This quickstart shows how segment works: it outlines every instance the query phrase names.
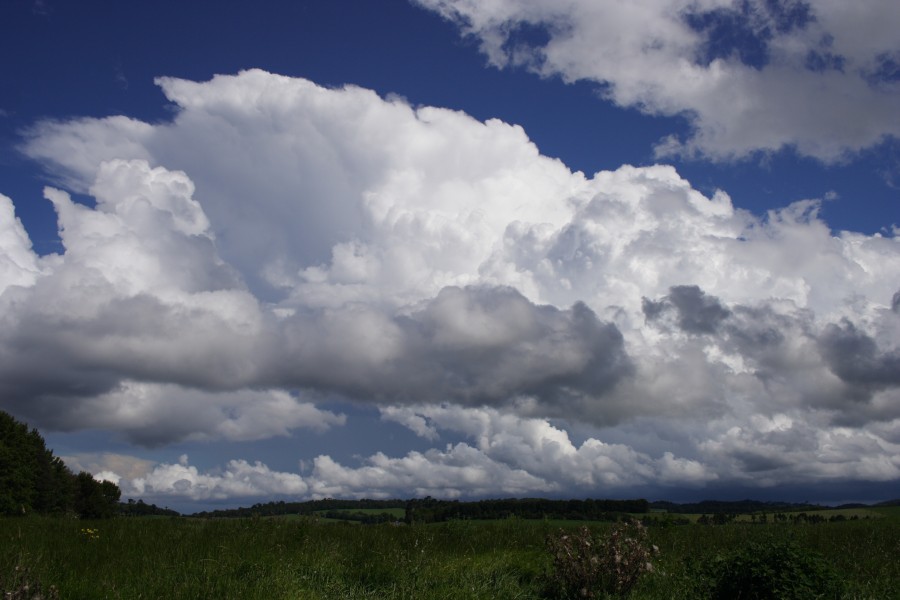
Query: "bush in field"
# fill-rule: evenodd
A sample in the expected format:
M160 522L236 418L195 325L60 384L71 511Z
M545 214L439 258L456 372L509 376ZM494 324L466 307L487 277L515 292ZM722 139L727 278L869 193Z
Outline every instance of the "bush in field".
M836 600L842 597L843 582L833 568L819 555L792 542L779 541L767 543L751 543L726 555L720 555L708 561L699 568L697 581L702 589L703 596L715 600Z
M548 595L565 598L599 598L610 595L626 598L642 574L654 570L649 558L658 549L648 544L646 530L640 522L633 522L616 524L605 538L594 536L586 526L575 532L564 532L548 538L547 543L553 562L547 588Z

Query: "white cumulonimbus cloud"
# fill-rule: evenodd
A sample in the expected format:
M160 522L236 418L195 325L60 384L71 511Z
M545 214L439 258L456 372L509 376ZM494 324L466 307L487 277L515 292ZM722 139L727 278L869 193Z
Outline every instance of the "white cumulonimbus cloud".
M694 129L687 139L668 137L657 146L659 156L674 154L700 155L720 160L743 157L755 151L775 151L785 147L830 162L900 134L898 74L900 11L893 0L847 3L812 0L652 0L625 3L612 0L500 0L486 3L467 0L414 0L418 4L440 14L476 40L492 66L526 68L546 77L559 76L566 82L590 81L600 85L605 96L620 106L635 107L650 115L684 116Z
M669 166L631 167L586 176L542 155L520 127L432 107L416 107L357 88L325 89L305 80L251 71L201 82L160 78L159 84L178 110L171 122L149 124L122 117L37 123L23 148L59 182L44 192L58 214L63 253L37 256L7 197L0 197L0 396L5 407L45 428L107 428L145 446L195 439L255 440L306 427L320 432L343 424L346 417L315 407L316 399L339 397L380 406L384 416L435 442L445 435L465 438L449 447L398 457L375 454L357 468L319 456L312 474L278 480L307 494L392 494L404 488L438 494L545 492L672 482L798 481L801 463L812 479L862 478L882 482L896 477L896 445L900 439L900 245L896 234L834 233L818 216L818 200L797 202L760 218L734 207L724 191L706 198ZM226 468L231 483L221 484L185 464L158 467L145 485L198 499L252 492L272 475L265 466L238 461ZM576 423L593 428L583 442L571 442L566 428ZM74 201L69 192L91 194L95 207ZM495 423L482 434L466 418Z

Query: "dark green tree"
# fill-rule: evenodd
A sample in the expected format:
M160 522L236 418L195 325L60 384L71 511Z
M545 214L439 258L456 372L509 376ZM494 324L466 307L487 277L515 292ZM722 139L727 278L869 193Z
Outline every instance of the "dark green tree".
M120 492L119 487L110 482L96 482L89 473L74 475L60 458L53 455L36 429L29 430L24 423L19 422L7 413L0 411L0 514L15 515L34 513L49 514L59 514L73 511L87 518L102 518L116 515Z
M116 515L121 494L119 489L113 482L95 480L91 474L86 472L80 472L76 478L76 512L83 518L96 519L109 518Z
M52 479L47 477L48 471L52 469L48 453L37 431L29 431L26 425L17 421L6 413L0 411L0 512L7 514L26 514L37 510L47 503L46 495L52 487Z

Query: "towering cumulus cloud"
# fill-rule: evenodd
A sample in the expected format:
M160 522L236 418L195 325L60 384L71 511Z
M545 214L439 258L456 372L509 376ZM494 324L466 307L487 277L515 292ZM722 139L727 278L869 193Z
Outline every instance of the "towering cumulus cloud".
M687 139L667 138L658 145L657 154L700 154L717 160L739 157L758 150L769 151L788 146L828 162L900 134L900 115L895 107L900 99L897 65L900 60L897 14L893 0L875 0L863 3L792 0L651 0L636 2L605 0L501 0L480 3L469 0L414 0L459 25L463 33L476 39L490 62L497 67L524 67L544 76L560 76L566 81L587 80L602 85L606 96L621 106L635 107L652 115L683 115L695 128Z
M134 493L209 498L259 494L335 495L572 493L652 485L705 485L711 482L886 481L900 478L900 312L900 245L896 236L832 232L818 217L815 198L758 217L734 208L724 191L706 198L668 166L630 167L586 176L542 155L520 127L432 107L416 107L355 87L328 90L309 81L250 71L201 82L164 78L157 82L178 111L170 122L150 124L123 117L37 123L24 147L65 189L45 189L58 217L63 252L38 257L6 196L0 199L0 400L44 428L107 428L145 446L204 439L257 440L304 428L334 432L348 417L314 405L321 398L377 405L384 421L402 424L427 441L454 440L440 448L393 457L380 452L350 467L322 454L302 476L235 459L220 473L201 473L187 461L128 470L93 458L91 464ZM798 8L767 40L768 63L754 67L719 58L684 64L689 73L774 77L779 40L814 27ZM493 53L509 44L487 34L518 16L502 1L486 17L475 4L443 2L440 9L465 21ZM661 42L696 49L696 36L719 21L690 22L643 7ZM535 65L552 69L557 34L572 43L585 33L572 24L557 23L548 8L530 20L551 23L551 42ZM729 140L702 137L709 116L698 106L698 143L708 151L743 152ZM663 87L635 83L648 107L661 107ZM875 139L861 134L840 147L855 147ZM72 200L72 192L93 196L93 206ZM630 103L625 83L610 88ZM882 93L868 82L862 94Z

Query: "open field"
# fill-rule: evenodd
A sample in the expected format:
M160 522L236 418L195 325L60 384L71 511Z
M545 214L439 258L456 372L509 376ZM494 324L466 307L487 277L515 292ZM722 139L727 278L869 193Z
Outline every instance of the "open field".
M360 522L360 517L366 517L381 518L387 521L403 521L405 517L405 509L398 507L394 508L364 509L341 509L319 510L312 513L317 517L325 520L332 521Z
M356 513L371 515L389 514L399 520L403 520L405 516L405 510L402 508L385 508L383 509L335 509L335 512ZM325 513L329 511L321 510L323 511L315 511L318 513Z
M31 584L55 585L63 599L124 598L197 599L201 598L312 599L385 598L390 599L541 598L545 576L552 562L544 541L560 527L550 522L515 520L489 522L461 521L417 526L356 526L305 519L258 519L122 518L102 521L44 518L0 518L0 577L5 592L27 577ZM897 509L877 509L884 518L813 524L790 524L650 527L650 542L660 547L655 570L640 581L631 597L636 599L695 598L692 565L750 542L790 539L824 556L845 581L847 599L900 599L900 514ZM590 527L603 532L610 524L597 524Z

